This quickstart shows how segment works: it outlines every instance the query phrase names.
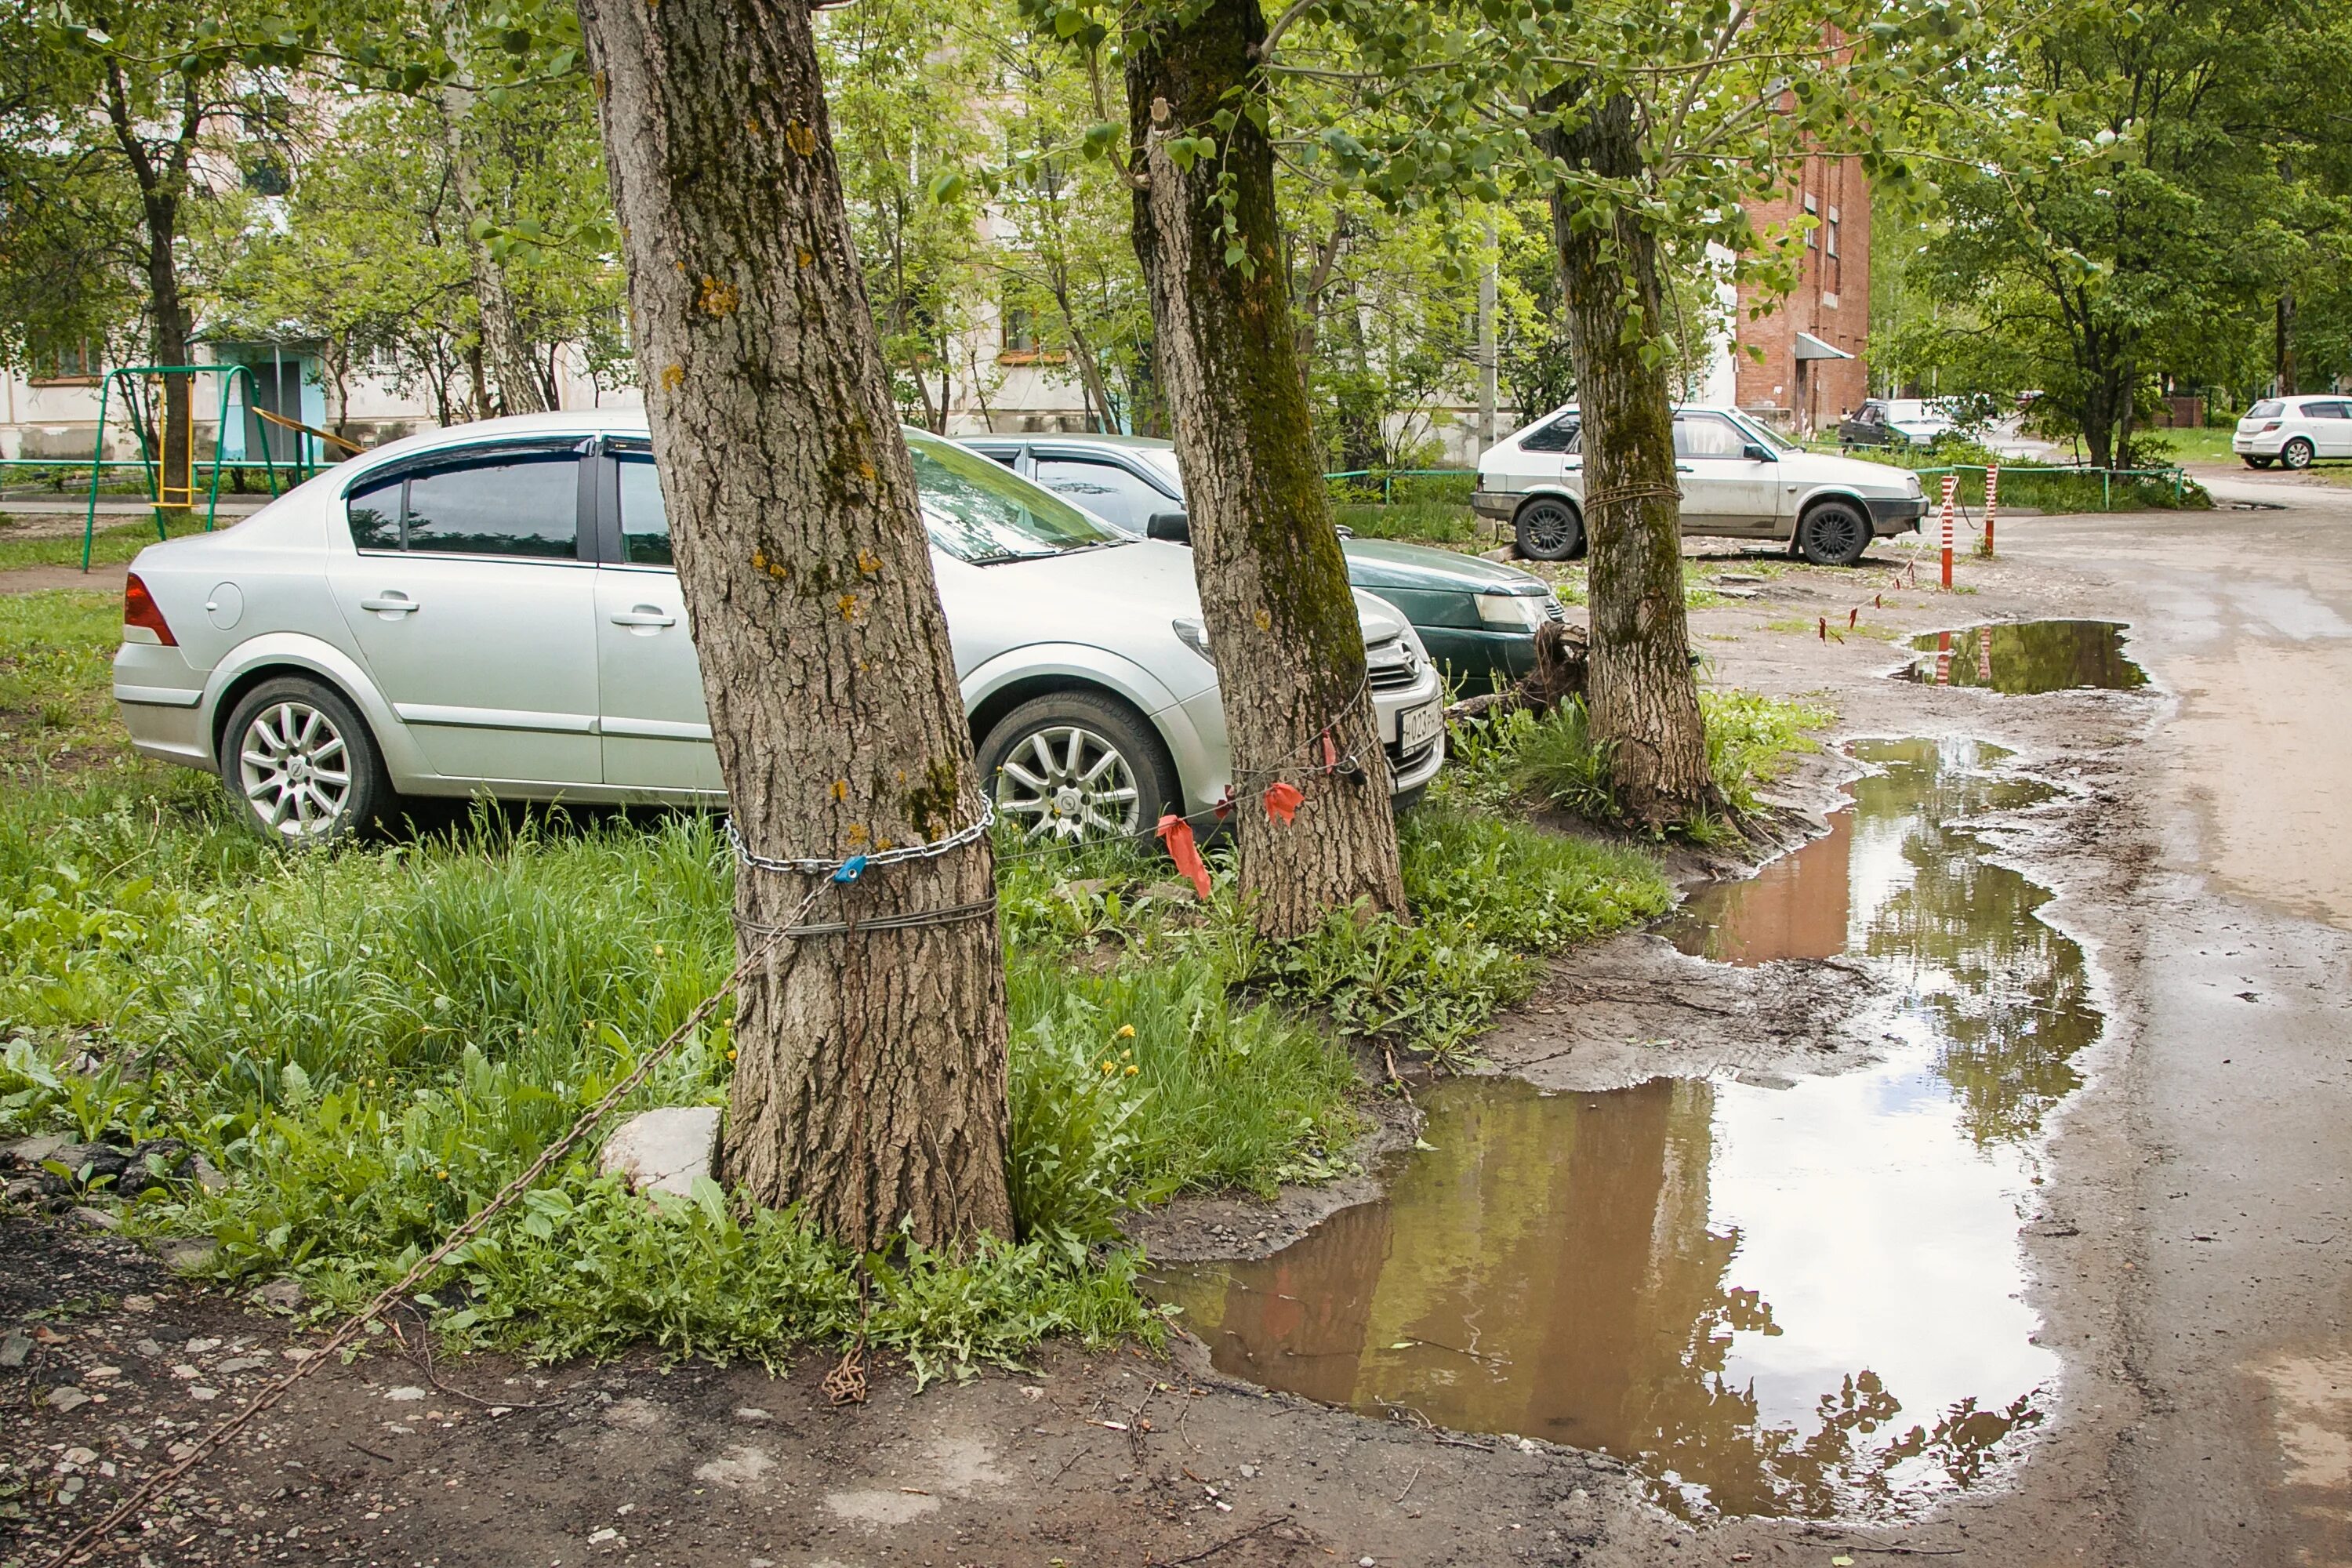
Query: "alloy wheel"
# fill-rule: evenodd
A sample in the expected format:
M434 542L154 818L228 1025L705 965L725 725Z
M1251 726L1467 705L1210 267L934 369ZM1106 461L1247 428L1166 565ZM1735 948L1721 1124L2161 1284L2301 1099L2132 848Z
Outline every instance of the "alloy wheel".
M1061 723L1044 726L1014 743L1000 765L997 807L1000 814L1021 823L1027 837L1074 842L1133 834L1140 829L1140 795L1133 768L1115 744L1097 731L1081 724Z
M290 839L306 840L330 836L343 820L352 795L351 756L346 742L331 717L318 708L299 700L284 700L260 710L247 724L238 744L239 782L244 797L264 828Z

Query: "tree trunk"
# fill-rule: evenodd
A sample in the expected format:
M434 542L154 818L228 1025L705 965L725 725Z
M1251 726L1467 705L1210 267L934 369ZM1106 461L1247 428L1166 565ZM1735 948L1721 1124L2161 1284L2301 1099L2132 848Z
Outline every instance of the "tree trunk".
M1287 938L1318 927L1328 910L1364 901L1372 910L1402 912L1403 900L1388 765L1369 699L1363 637L1321 476L1296 354L1286 271L1278 255L1271 143L1245 115L1235 120L1221 160L1202 158L1181 169L1166 149L1171 137L1201 133L1257 70L1251 50L1266 27L1258 0L1211 0L1188 26L1165 19L1129 34L1128 79L1135 164L1147 177L1134 205L1135 245L1147 279L1154 322L1158 376L1185 477L1196 576L1217 664L1233 761L1242 895L1260 932ZM1276 825L1258 801L1276 777L1296 784L1306 797L1292 826ZM1219 166L1228 174L1244 260L1229 260L1215 196ZM1354 772L1323 770L1321 739L1328 731L1337 756L1355 759Z
M1607 746L1619 807L1632 817L1657 828L1726 809L1708 767L1702 716L1689 656L1666 357L1643 353L1664 335L1656 242L1633 212L1620 208L1604 226L1579 221L1572 194L1561 187L1550 198L1582 422L1591 637L1588 712L1592 738ZM1617 94L1591 108L1582 124L1543 132L1543 152L1610 181L1633 182L1643 167L1633 101ZM1538 106L1547 112L1575 111L1576 93L1564 88Z
M179 203L185 187L188 163L203 118L194 76L183 79L179 132L159 161L140 131L131 105L129 85L120 60L110 58L106 68L107 109L110 125L140 193L152 327L152 363L173 366L190 364L194 322L179 282L176 247ZM186 374L163 375L160 426L148 447L159 462L159 497L177 491L181 500L158 510L185 516L193 502L193 376Z
M476 236L478 225L493 220L477 155L467 133L477 95L472 88L454 79L439 88L438 105L452 189L466 232L465 240L479 315L479 338L489 377L498 391L499 412L510 415L552 411L520 323L520 313L503 265L491 254L486 237ZM465 50L461 20L446 1L435 8L442 47L463 71Z
M2299 384L2294 335L2296 302L2292 283L2282 286L2275 303L2274 322L2274 395L2281 396L2295 396Z
M736 822L754 852L828 859L940 838L980 819L984 806L914 487L841 194L805 0L580 0L629 278L629 300L656 454L716 742ZM779 946L742 985L735 1022L736 1065L723 1151L726 1177L764 1205L796 1202L829 1236L859 1247L887 1248L903 1221L919 1242L1010 1231L1005 992L993 908L908 929L814 935ZM816 889L807 920L830 922L970 910L992 899L992 854L985 837L937 857L875 867L852 884L744 867L735 889L740 949L750 954Z

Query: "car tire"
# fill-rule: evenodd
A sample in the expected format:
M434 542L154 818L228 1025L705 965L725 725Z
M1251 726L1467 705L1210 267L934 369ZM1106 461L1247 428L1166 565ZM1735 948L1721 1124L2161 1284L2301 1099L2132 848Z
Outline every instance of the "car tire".
M361 714L336 689L315 679L290 676L268 679L243 696L223 728L219 773L240 821L272 841L297 844L333 843L371 827L394 799L380 750Z
M1802 516L1792 542L1806 561L1817 565L1849 567L1859 561L1874 536L1871 521L1860 510L1847 502L1832 500L1819 503Z
M1586 547L1585 531L1577 509L1563 499L1547 497L1529 503L1517 512L1514 523L1516 547L1523 558L1542 561L1564 561L1581 556Z
M2287 441L2283 447L2279 455L2280 464L2291 470L2302 470L2308 468L2315 456L2315 447L2310 440L2305 437L2297 437Z
M1011 823L1026 839L1043 843L1107 842L1122 837L1149 837L1164 813L1181 810L1180 783L1165 745L1148 720L1125 702L1099 692L1074 690L1051 693L1022 703L997 721L977 748L982 776L991 781L997 816Z
M2270 458L2247 457L2242 459L2249 468L2258 469L2268 469L2273 466L2274 459Z

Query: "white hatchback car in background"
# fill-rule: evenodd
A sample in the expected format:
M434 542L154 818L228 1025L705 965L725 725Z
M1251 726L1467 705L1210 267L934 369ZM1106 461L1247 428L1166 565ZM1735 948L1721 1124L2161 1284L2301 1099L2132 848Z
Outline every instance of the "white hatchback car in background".
M2352 399L2329 395L2263 399L2252 405L2235 427L2231 447L2250 468L2268 468L2275 462L2290 469L2306 469L2315 459L2352 458Z
M1809 451L1733 408L1676 406L1673 432L1683 534L1780 541L1815 564L1851 565L1878 535L1917 530L1927 504L1917 475L1890 465ZM1473 506L1481 515L1513 523L1519 554L1537 560L1564 560L1583 554L1585 547L1580 415L1573 404L1530 425L1482 455Z
M113 692L142 753L216 772L255 826L291 839L325 837L380 816L399 795L719 803L721 782L643 413L623 411L533 416L458 426L394 443L327 471L231 529L150 546L132 563ZM1003 816L1038 837L1074 839L1148 831L1164 811L1212 812L1230 778L1226 730L1188 550L1123 534L974 452L908 431L924 517L974 743ZM1359 593L1375 710L1400 800L1419 795L1444 760L1441 679L1401 614Z

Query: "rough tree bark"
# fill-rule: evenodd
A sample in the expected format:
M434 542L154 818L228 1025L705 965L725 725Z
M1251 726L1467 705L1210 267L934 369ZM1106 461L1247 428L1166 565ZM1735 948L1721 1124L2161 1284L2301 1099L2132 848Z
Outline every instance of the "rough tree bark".
M1186 480L1197 581L1220 675L1240 808L1234 812L1242 891L1259 931L1281 938L1315 929L1328 910L1364 901L1374 910L1402 911L1403 900L1388 765L1370 703L1362 635L1318 464L1297 360L1276 221L1271 143L1245 115L1221 139L1223 155L1180 167L1167 148L1171 138L1202 133L1259 69L1253 49L1266 31L1258 0L1210 0L1188 26L1163 17L1129 32L1127 67L1134 163L1145 178L1134 205L1134 235L1153 308L1158 378ZM1305 794L1294 825L1277 826L1256 801L1277 775ZM1217 202L1219 170L1226 174L1248 266L1228 261ZM1337 754L1357 760L1353 774L1322 772L1319 736L1329 727Z
M177 134L158 148L142 135L121 61L108 58L106 88L108 121L139 189L145 241L144 268L148 282L152 363L170 365L190 364L193 316L182 289L177 266L177 228L181 203L187 190L189 164L205 114L194 75L182 77ZM155 442L163 486L189 491L185 502L158 509L185 515L194 498L193 377L184 374L162 376L163 409Z
M1642 352L1664 331L1656 241L1633 212L1619 209L1605 225L1593 223L1565 187L1556 188L1550 201L1582 421L1591 637L1587 704L1591 735L1608 747L1620 806L1632 817L1657 827L1726 809L1708 768L1702 716L1689 657L1670 396L1664 360ZM1573 86L1549 96L1538 107L1557 121L1540 135L1543 152L1612 182L1633 180L1643 168L1633 103L1622 94L1582 107Z
M940 838L980 819L983 805L905 442L900 436L842 198L805 0L581 0L658 464L720 762L736 820L754 852L775 858L835 858ZM999 931L991 909L980 918L785 942L742 986L735 1023L737 1061L723 1152L726 1177L768 1205L797 1201L831 1237L865 1247L887 1247L903 1220L922 1242L1012 1230L1007 1184L1006 1015ZM739 945L749 953L820 886L810 921L855 921L972 906L992 899L993 860L985 838L939 857L878 867L843 889L816 878L742 868L736 888Z

